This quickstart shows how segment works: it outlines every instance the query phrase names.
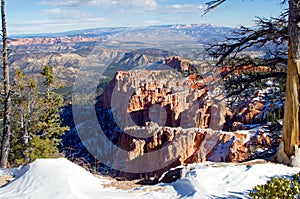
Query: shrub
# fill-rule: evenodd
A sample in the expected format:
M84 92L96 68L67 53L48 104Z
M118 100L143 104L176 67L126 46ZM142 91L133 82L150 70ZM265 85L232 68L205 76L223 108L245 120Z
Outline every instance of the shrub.
M251 197L255 199L263 199L261 198L268 199L277 199L275 198L282 199L292 199L299 198L300 188L300 173L298 173L294 175L293 174L292 179L277 178L273 178L265 184L263 185L259 185L255 186L249 195Z

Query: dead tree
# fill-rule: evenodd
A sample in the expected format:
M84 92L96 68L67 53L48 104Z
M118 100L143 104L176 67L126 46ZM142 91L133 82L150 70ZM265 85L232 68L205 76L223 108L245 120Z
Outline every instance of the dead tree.
M284 0L280 2L283 4L288 2L288 11L281 14L279 18L273 18L269 20L258 18L259 26L253 29L245 27L241 27L237 32L238 37L227 38L225 42L215 44L210 47L211 53L214 57L218 58L218 65L223 64L232 58L238 57L239 54L245 50L254 47L265 47L268 43L279 46L289 46L286 50L282 48L275 52L272 52L272 59L261 59L259 64L270 65L268 66L275 67L279 64L287 64L286 98L283 130L282 137L282 149L276 158L285 163L289 163L289 159L294 153L295 145L299 145L299 125L300 119L299 115L300 85L300 28L299 24L300 14L300 2L297 0ZM227 0L214 0L207 3L208 8L206 9L205 13L215 8L225 2ZM251 64L256 65L258 60L251 59ZM243 61L235 67L244 65Z
M9 74L8 53L7 32L6 26L5 9L5 0L1 0L1 6L2 28L2 35L3 45L2 49L3 59L3 73L4 81L3 79L4 93L4 111L3 126L2 143L1 148L0 167L5 168L7 167L8 161L8 156L10 148L10 123L11 117L10 119L11 111L11 106L10 85Z

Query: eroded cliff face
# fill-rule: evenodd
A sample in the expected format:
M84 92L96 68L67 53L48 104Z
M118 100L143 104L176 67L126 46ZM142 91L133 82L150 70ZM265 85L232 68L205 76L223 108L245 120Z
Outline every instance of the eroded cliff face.
M252 134L246 131L223 132L222 129L228 118L232 118L230 111L224 106L215 102L215 101L208 93L209 89L202 79L196 75L192 75L186 78L176 71L164 70L160 71L138 70L131 71L119 71L104 91L102 96L98 98L98 103L96 106L98 109L98 120L106 135L118 149L114 151L108 152L110 150L102 151L113 158L113 165L116 165L124 171L115 171L115 175L122 176L128 179L140 178L146 175L157 176L172 167L197 162L202 162L206 160L220 162L237 162L246 160L250 156L249 147L251 143L259 143L263 142L268 143L268 136L264 134L260 135ZM135 172L123 172L126 171L132 171L133 168Z
M128 150L128 155L125 163L123 154L117 152L115 158L115 164L124 164L125 170L130 170L133 166L137 171L145 168L149 168L150 173L150 175L159 175L169 168L180 165L185 165L191 163L197 163L205 161L226 162L236 162L245 160L248 156L249 152L247 147L247 143L250 138L249 134L241 132L231 133L218 131L214 131L210 129L205 129L193 128L183 129L179 127L165 127L154 126L146 128L138 127L133 127L126 129L125 133L121 134L118 141L120 149ZM152 137L148 139L140 139L134 138L128 135L128 131L152 131ZM130 179L140 177L139 174L124 173L124 177ZM142 158L143 155L146 158ZM144 161L140 161L141 158Z
M115 111L119 114L125 124L124 127L129 127L133 125L145 126L147 122L153 122L157 123L161 126L166 126L175 127L180 126L185 128L190 127L208 128L211 108L213 104L208 95L207 94L208 88L200 79L192 78L183 78L181 74L175 71L168 71L170 70L160 71L136 70L128 72L122 71L117 72L116 76L109 86L105 89L103 104L106 109L113 107ZM132 119L133 123L125 120L129 118ZM218 113L225 117L224 113Z
M185 71L196 71L196 69L195 64L191 61L187 59L183 58L179 56L174 56L167 58L164 63L166 65L178 71L184 72Z

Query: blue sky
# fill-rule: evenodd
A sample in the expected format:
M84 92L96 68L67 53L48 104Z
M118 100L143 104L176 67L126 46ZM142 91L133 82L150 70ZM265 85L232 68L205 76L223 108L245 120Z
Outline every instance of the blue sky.
M209 0L25 0L7 0L6 4L7 22L9 34L18 34L59 32L89 28L120 26L141 26L167 24L195 24L210 23L218 26L235 27L242 25L251 25L255 16L261 16L266 17L275 16L286 7L280 5L278 0L229 0L219 7L203 17L201 17L205 8L205 3Z

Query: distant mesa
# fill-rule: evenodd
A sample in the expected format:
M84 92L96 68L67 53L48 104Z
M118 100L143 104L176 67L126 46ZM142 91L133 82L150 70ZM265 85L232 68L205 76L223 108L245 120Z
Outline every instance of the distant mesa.
M19 45L51 45L65 43L70 43L85 42L100 41L100 38L98 37L90 37L76 36L70 37L64 36L66 37L53 37L45 38L41 37L33 38L22 38L13 40L9 40L9 44L12 45L16 46Z
M156 70L161 68L165 60L171 56L175 56L176 54L165 50L150 48L145 48L147 49L142 49L136 50L122 54L121 54L115 58L113 62L107 67L103 73L104 77L105 76L113 77L116 73L118 71L126 71L140 69L152 69Z

